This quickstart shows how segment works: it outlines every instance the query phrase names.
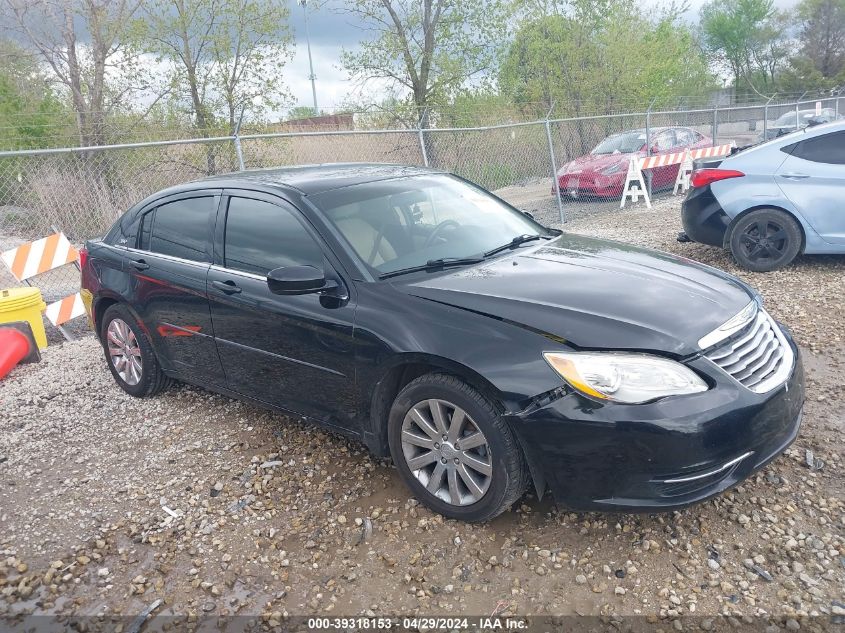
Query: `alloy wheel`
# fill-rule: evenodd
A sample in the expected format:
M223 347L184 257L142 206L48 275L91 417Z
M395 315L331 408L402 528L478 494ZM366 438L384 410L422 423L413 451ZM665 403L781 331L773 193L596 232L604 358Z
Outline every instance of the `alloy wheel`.
M115 318L109 324L107 330L107 343L109 359L116 372L124 382L132 386L137 385L140 381L143 367L140 346L133 331L127 323L121 319Z
M780 259L788 247L788 236L784 228L777 223L770 220L762 219L749 225L741 235L740 244L744 254L750 261L757 262Z
M430 494L447 503L458 506L468 505L480 501L490 487L493 471L493 463L489 444L483 433L470 416L461 408L444 400L428 399L415 404L407 413L402 423L401 442L406 463L413 476L423 485Z

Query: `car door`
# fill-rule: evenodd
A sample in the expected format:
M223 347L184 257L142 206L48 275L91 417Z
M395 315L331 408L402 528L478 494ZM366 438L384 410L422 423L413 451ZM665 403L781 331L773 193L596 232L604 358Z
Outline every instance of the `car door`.
M215 239L215 262L209 273L209 290L215 335L230 389L287 410L342 427L351 428L355 419L353 331L355 304L348 296L352 286L338 276L339 265L320 238L298 210L288 203L273 196L240 191L225 194ZM278 295L270 291L266 274L275 268L304 265L320 268L341 283L340 298L322 293L298 295Z
M652 145L652 155L663 155L672 152L675 148L675 135L673 130L664 130L655 135ZM653 168L652 185L653 188L661 188L673 183L678 169L674 166L670 165L668 166L661 166Z
M213 336L209 303L206 288L206 277L211 264L213 228L221 190L203 190L171 196L155 202L141 213L134 247L128 247L126 265L129 275L131 306L140 317L163 365L190 380L211 385L224 385L225 379Z
M776 171L775 179L784 193L823 240L833 244L845 244L845 131L836 131L802 140L780 149L789 154Z

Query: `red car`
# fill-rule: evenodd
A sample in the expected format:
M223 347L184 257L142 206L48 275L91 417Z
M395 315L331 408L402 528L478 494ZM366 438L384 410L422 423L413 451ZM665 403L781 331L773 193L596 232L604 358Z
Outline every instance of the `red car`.
M646 129L639 129L617 133L606 138L587 155L579 157L563 166L557 173L560 194L575 198L584 197L614 198L621 195L630 158L634 156L646 157ZM696 149L711 146L712 139L688 127L663 127L651 129L652 148L651 155L679 152L687 148ZM673 185L678 174L679 164L652 169L652 187L657 189Z

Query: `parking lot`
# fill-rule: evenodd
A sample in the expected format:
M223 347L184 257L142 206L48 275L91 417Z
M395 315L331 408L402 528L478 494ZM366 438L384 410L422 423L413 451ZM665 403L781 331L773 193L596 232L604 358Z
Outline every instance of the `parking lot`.
M472 525L444 520L413 501L389 462L370 457L361 445L269 412L198 389L179 386L152 400L133 400L114 384L94 337L46 349L41 364L22 367L0 385L0 406L5 421L0 443L0 614L134 615L161 598L155 614L248 615L276 625L286 614L473 614L640 615L669 620L693 614L676 626L709 630L716 616L761 617L768 626L820 631L845 614L845 502L843 432L845 425L845 257L804 257L785 270L761 275L738 270L727 253L701 245L677 243L679 198L658 201L652 209L603 210L568 222L567 230L649 246L708 263L742 277L760 290L771 313L790 327L802 347L808 374L804 423L797 441L786 453L741 486L709 502L676 513L652 515L577 514L530 495L490 524ZM549 204L545 182L538 192L537 208Z

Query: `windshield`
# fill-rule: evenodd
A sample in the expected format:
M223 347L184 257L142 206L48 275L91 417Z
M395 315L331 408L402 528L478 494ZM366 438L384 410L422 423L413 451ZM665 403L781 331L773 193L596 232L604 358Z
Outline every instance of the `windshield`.
M834 112L832 109L823 109L819 115L816 115L816 110L803 110L798 113L801 126L806 126L810 120L819 117L831 116ZM779 127L796 126L796 114L793 110L784 114L777 119L774 124L774 127Z
M623 153L632 153L640 151L646 142L646 134L643 132L627 132L608 137L592 150L591 154L613 154L614 152Z
M487 192L453 176L434 174L423 176L392 179L345 187L309 197L343 236L360 258L379 274L426 264L430 260L476 256L500 246L521 235L548 235L547 231L540 225Z

